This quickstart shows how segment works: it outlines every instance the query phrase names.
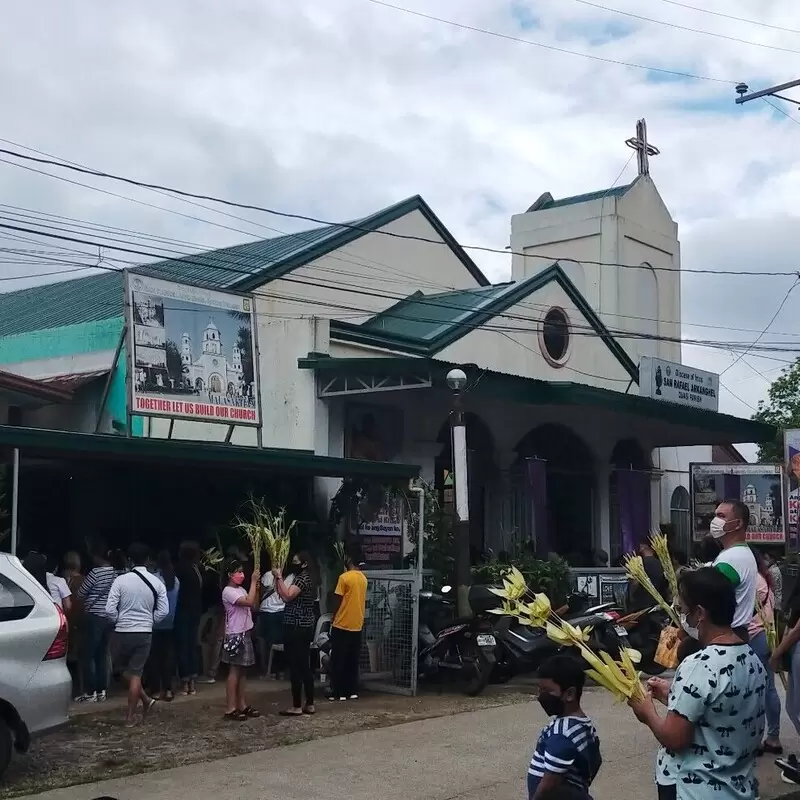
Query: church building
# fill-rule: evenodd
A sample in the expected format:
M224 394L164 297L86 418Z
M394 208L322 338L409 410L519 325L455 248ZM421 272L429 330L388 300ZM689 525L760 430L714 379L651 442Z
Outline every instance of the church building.
M182 372L188 385L201 393L207 390L211 394L226 394L234 396L243 394L243 368L240 348L235 341L231 349L231 363L227 361L220 332L211 318L204 331L201 354L195 359L193 354L191 336L187 333L183 333L181 339L181 356Z
M421 477L442 489L452 468L449 422L453 399L444 377L454 365L466 371L468 382L461 398L466 418L469 477L470 539L474 550L510 551L515 543L528 543L543 555L553 551L587 563L601 549L614 561L660 524L672 523L678 545L689 548L688 462L712 460L712 448L773 438L774 428L671 397L650 395L640 377L645 363L681 370L681 261L678 228L649 173L648 157L656 154L641 123L633 140L640 168L632 183L559 198L546 191L510 220L510 276L506 282L492 283L423 199L417 195L357 220L143 266L135 271L167 280L252 295L257 323L262 430L181 419L134 418L133 436L293 449L338 458L371 458L419 466ZM125 346L118 348L125 310L122 274L107 272L85 278L0 295L0 365L4 371L39 380L98 374L90 420L32 409L23 425L91 430L120 433L127 415ZM180 353L187 379L224 391L240 387L241 361L213 366L220 354L219 333L210 321L197 359L186 336ZM316 483L321 516L339 480L323 478Z

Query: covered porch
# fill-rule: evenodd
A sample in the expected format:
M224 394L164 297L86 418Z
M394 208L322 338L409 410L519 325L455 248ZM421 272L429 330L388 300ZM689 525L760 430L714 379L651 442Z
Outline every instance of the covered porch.
M5 486L0 486L0 533L9 528L2 549L16 549L21 555L34 548L57 560L67 550L87 551L89 542L102 540L112 547L126 547L133 540L144 541L155 549L175 549L182 539L196 539L206 547L220 541L226 545L241 538L231 533L231 523L252 492L274 507L286 507L290 518L297 521L299 535L294 545L313 549L327 533L327 518L319 515L315 492L315 479L359 478L402 487L419 474L419 466L402 463L385 463L321 456L309 451L237 446L225 443L132 437L0 425L0 466L4 465Z
M449 416L453 393L446 387L445 376L454 365L466 370L469 381L461 399L466 418L469 459L470 523L473 557L490 548L496 553L521 546L533 548L542 556L554 551L577 565L594 565L596 551L606 551L612 564L663 519L657 448L764 441L775 436L773 427L721 414L640 398L632 381L626 393L566 382L544 382L431 359L402 357L340 358L313 355L299 360L299 367L316 372L318 394L329 410L329 454L344 455L357 427L363 437L365 420L379 429L372 435L391 439L380 443L380 450L390 459L422 464L422 477L444 491L450 464Z

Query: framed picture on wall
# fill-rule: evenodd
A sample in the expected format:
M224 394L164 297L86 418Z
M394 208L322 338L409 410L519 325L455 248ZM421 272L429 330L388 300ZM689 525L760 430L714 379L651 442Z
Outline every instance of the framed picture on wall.
M402 449L403 437L403 412L395 407L363 404L352 404L345 407L345 422L344 453L345 457L372 461L392 461Z

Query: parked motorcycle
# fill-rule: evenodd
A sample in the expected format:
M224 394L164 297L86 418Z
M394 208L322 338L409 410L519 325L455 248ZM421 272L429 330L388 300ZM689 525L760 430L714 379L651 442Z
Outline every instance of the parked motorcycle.
M417 671L418 679L429 680L450 677L459 683L464 693L470 696L476 696L484 690L494 670L496 641L492 631L492 622L479 612L469 619L454 619L455 599L449 586L443 586L439 592L421 591L419 597L419 611ZM393 672L397 681L406 677L398 673L409 668L410 658L408 651L402 647L395 655Z
M497 642L495 679L504 682L515 676L534 673L546 659L561 651L563 647L549 638L543 629L524 625L511 616L495 617L494 635ZM589 645L597 652L605 651L617 659L621 648L630 646L626 630L617 624L615 617L610 613L614 603L607 603L575 611L569 610L584 604L579 597L571 598L567 606L558 610L560 616L571 624L583 628L591 626L592 630ZM485 587L472 587L476 590L482 588L486 595L486 603L492 603L492 608L497 606L496 597Z
M659 675L665 671L665 667L655 661L655 656L662 630L670 624L669 617L659 606L630 613L624 616L618 615L617 624L626 630L631 647L641 653L640 669L648 675ZM615 612L610 613L615 616Z

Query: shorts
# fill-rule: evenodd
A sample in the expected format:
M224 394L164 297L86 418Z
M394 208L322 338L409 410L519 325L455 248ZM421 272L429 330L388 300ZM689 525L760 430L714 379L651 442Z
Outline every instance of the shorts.
M116 671L135 677L141 677L151 650L152 634L140 632L116 632L112 634L111 645L112 662Z

